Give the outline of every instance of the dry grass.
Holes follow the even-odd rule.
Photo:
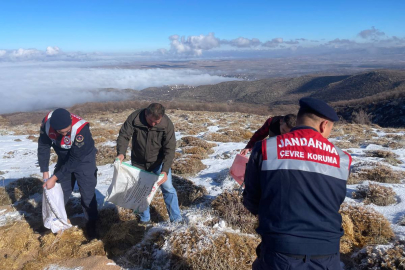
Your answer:
[[[383,246],[368,246],[361,251],[355,254],[352,258],[353,268],[361,270],[377,269],[392,270],[405,270],[405,249],[404,242],[399,241],[394,243],[393,246],[388,248]]]
[[[368,169],[364,170],[358,174],[363,179],[365,179],[382,183],[400,183],[400,181],[404,176],[404,174],[400,172],[395,171],[389,167],[384,165],[378,165],[371,169]]]
[[[166,205],[164,201],[163,195],[160,189],[156,192],[156,193],[151,203],[150,207],[150,211],[151,221],[156,223],[169,220],[169,216],[167,210]]]
[[[12,201],[10,197],[6,191],[7,190],[3,187],[0,187],[0,206],[12,204]]]
[[[360,177],[358,173],[352,173],[354,172],[350,173],[349,177],[347,181],[347,185],[353,185],[358,184],[364,181],[364,179]]]
[[[195,174],[206,168],[206,165],[203,164],[200,159],[196,158],[188,157],[190,158],[182,158],[174,161],[172,168],[173,173],[178,174],[186,175],[190,175]]]
[[[103,243],[104,241],[105,249],[107,252],[109,257],[114,257],[122,255],[133,246],[141,241],[147,229],[144,225],[139,225],[137,220],[131,220],[129,221],[124,221],[117,223],[112,224],[110,229],[102,238]]]
[[[379,137],[378,139],[373,139],[368,141],[368,143],[370,143],[378,145],[385,147],[388,147],[392,149],[400,149],[405,147],[405,136],[403,135],[388,136],[391,134],[388,134],[383,137]]]
[[[385,217],[371,208],[359,205],[349,205],[345,203],[341,207],[340,213],[347,216],[353,224],[353,231],[351,234],[350,225],[346,217],[346,225],[349,229],[349,232],[344,239],[346,246],[346,251],[352,247],[356,247],[361,248],[370,244],[386,244],[395,237],[391,228],[390,223]]]
[[[248,140],[252,137],[253,133],[248,130],[244,129],[238,129],[232,130],[222,129],[217,132],[210,133],[206,133],[204,136],[205,139],[209,141],[226,142],[239,142],[243,141]]]
[[[224,219],[228,224],[228,225],[240,230],[245,233],[256,234],[255,230],[258,225],[258,219],[247,210],[244,206],[242,202],[242,196],[236,191],[226,191],[219,195],[211,204],[212,208],[213,208],[220,218]]]
[[[206,191],[205,187],[200,186],[196,186],[193,182],[187,179],[174,175],[172,177],[173,182],[173,186],[174,186],[177,192],[180,207],[188,207],[194,204],[199,202],[204,196],[208,194],[207,189]]]
[[[240,269],[251,269],[252,264],[256,257],[255,250],[260,241],[258,238],[238,233],[223,232],[219,232],[214,229],[199,227],[189,227],[182,230],[175,231],[169,236],[167,241],[170,243],[172,253],[170,269],[180,270],[199,269],[215,270],[220,269],[227,269],[231,270]]]
[[[397,158],[398,158],[398,155],[390,151],[382,150],[369,150],[371,151],[366,151],[366,156],[369,157],[375,157],[382,158],[388,163],[392,165],[397,165],[401,163]]]
[[[0,227],[0,269],[22,269],[27,270],[42,269],[47,265],[64,261],[70,258],[82,258],[95,255],[105,255],[103,242],[95,240],[88,243],[81,229],[74,227],[59,234],[55,235],[51,233],[41,236],[33,231],[29,224],[25,222],[17,222],[11,225]]]
[[[156,259],[155,257],[158,252],[156,251],[160,251],[165,243],[165,239],[170,232],[166,230],[152,228],[141,242],[133,247],[121,258],[119,262],[126,267],[130,268],[135,267],[142,269],[168,269],[163,267],[160,268],[154,267],[154,264],[162,264],[166,267],[166,263],[170,264],[166,258],[160,258]]]
[[[218,146],[214,143],[210,143],[202,139],[196,137],[190,136],[184,136],[186,137],[182,137],[181,140],[180,147],[184,147],[191,146],[203,148],[203,149],[208,150],[213,147]]]
[[[55,235],[50,233],[40,238],[41,245],[36,259],[24,265],[23,270],[43,269],[47,265],[65,261],[72,258],[83,258],[98,255],[105,255],[104,246],[102,242],[97,240],[88,243],[82,230],[75,227],[73,227],[60,234]]]
[[[138,220],[132,210],[119,207],[115,208],[104,208],[99,211],[99,218],[97,224],[97,229],[104,245],[105,250],[108,256],[114,258],[123,254],[135,245],[141,241],[147,230],[145,226],[138,224]]]
[[[99,215],[97,225],[97,229],[99,233],[101,238],[103,238],[108,232],[111,229],[112,225],[117,223],[134,220],[136,219],[135,215],[134,215],[132,210],[128,209],[125,209],[121,207],[111,207],[107,208],[104,208],[100,210],[99,211]]]
[[[117,154],[116,147],[104,146],[98,146],[97,149],[98,150],[96,156],[96,162],[98,166],[115,163],[114,162],[114,161],[117,156]]]
[[[10,199],[11,199],[13,203],[14,203],[21,200],[29,198],[29,196],[39,193],[40,194],[42,194],[43,190],[43,182],[41,179],[28,177],[30,178],[22,178],[15,181],[11,183],[6,186],[6,190]]]
[[[108,126],[99,126],[91,125],[91,130],[92,136],[96,144],[102,143],[108,141],[115,141],[117,138],[119,131],[120,126],[116,126],[116,130],[110,129],[110,127]]]
[[[364,199],[363,203],[367,205],[372,203],[373,204],[381,206],[385,206],[396,203],[396,194],[391,187],[386,187],[376,184],[369,183],[369,185],[361,185],[357,186],[357,191],[353,192],[352,196],[356,199]]]
[[[0,269],[22,269],[24,264],[37,258],[40,247],[39,234],[35,234],[31,227],[25,222],[16,222],[10,225],[0,227]]]
[[[353,246],[357,244],[355,241],[354,225],[351,219],[348,215],[344,214],[342,214],[342,227],[344,231],[344,235],[341,237],[340,242],[340,253],[344,254],[348,254],[349,253],[353,250]]]

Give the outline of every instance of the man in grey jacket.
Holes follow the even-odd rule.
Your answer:
[[[121,127],[117,141],[117,157],[122,162],[126,156],[129,140],[132,140],[131,159],[132,165],[141,169],[152,172],[158,175],[162,173],[165,177],[158,183],[161,188],[166,206],[171,222],[180,222],[182,219],[178,203],[178,199],[176,191],[172,184],[171,167],[175,154],[176,142],[174,128],[173,124],[167,115],[165,115],[165,109],[160,103],[152,103],[146,108],[137,110],[132,113]],[[141,223],[150,223],[150,213],[149,208],[146,211],[140,214],[141,219]]]

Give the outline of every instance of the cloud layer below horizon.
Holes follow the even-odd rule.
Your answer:
[[[108,88],[141,90],[150,87],[157,87],[165,85],[184,84],[195,86],[205,84],[212,84],[236,79],[210,75],[197,70],[187,69],[176,70],[170,69],[117,69],[95,68],[65,67],[47,66],[38,67],[30,65],[20,65],[0,64],[1,97],[0,102],[0,113],[9,113],[23,111],[31,111],[59,107],[68,107],[78,103],[94,101],[99,101],[122,100],[128,98],[127,94],[116,91],[112,92],[100,91],[100,89]]]

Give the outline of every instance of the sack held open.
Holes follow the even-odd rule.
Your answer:
[[[114,173],[112,182],[107,192],[105,200],[127,209],[133,209],[135,212],[140,213],[146,210],[150,204],[159,186],[157,184],[164,176],[163,174],[157,175],[153,173],[145,171],[125,163],[121,163],[118,159],[114,162]]]

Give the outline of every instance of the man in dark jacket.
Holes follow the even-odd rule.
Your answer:
[[[60,183],[64,194],[64,203],[66,205],[77,180],[81,197],[81,203],[87,224],[86,225],[88,237],[92,239],[96,237],[95,226],[98,214],[95,188],[97,183],[96,150],[92,136],[89,127],[89,123],[74,114],[70,114],[67,110],[60,108],[47,114],[43,120],[40,130],[40,136],[38,142],[38,159],[40,170],[43,174],[43,179],[46,180],[44,186],[48,189],[53,188],[56,182]],[[50,149],[52,146],[58,156],[58,160],[52,177],[49,177],[49,171]]]
[[[182,219],[178,203],[178,199],[176,191],[172,184],[171,167],[174,158],[176,145],[175,133],[173,124],[167,115],[165,115],[165,109],[160,103],[152,103],[147,108],[138,110],[132,113],[121,127],[117,141],[117,156],[122,162],[125,157],[130,139],[132,141],[131,158],[132,165],[141,169],[152,172],[156,174],[164,173],[164,178],[158,183],[161,188],[166,206],[171,222],[180,222]],[[142,223],[150,223],[150,213],[149,208],[140,215]]]
[[[251,151],[256,142],[260,141],[264,139],[268,136],[271,137],[287,133],[295,126],[296,120],[296,116],[292,114],[290,114],[283,116],[275,116],[267,119],[263,126],[255,132],[244,149],[242,149],[241,154],[244,155]]]
[[[261,235],[262,241],[257,250],[258,257],[253,265],[253,270],[266,269],[327,269],[334,270],[341,269],[339,254],[340,237],[343,235],[342,220],[339,209],[346,196],[346,182],[349,175],[351,156],[335,146],[327,140],[333,127],[333,123],[339,119],[334,110],[322,101],[310,98],[302,98],[300,102],[300,108],[297,118],[297,126],[288,133],[267,139],[255,144],[247,166],[245,177],[244,204],[248,210],[259,218],[259,225],[256,231]]]

